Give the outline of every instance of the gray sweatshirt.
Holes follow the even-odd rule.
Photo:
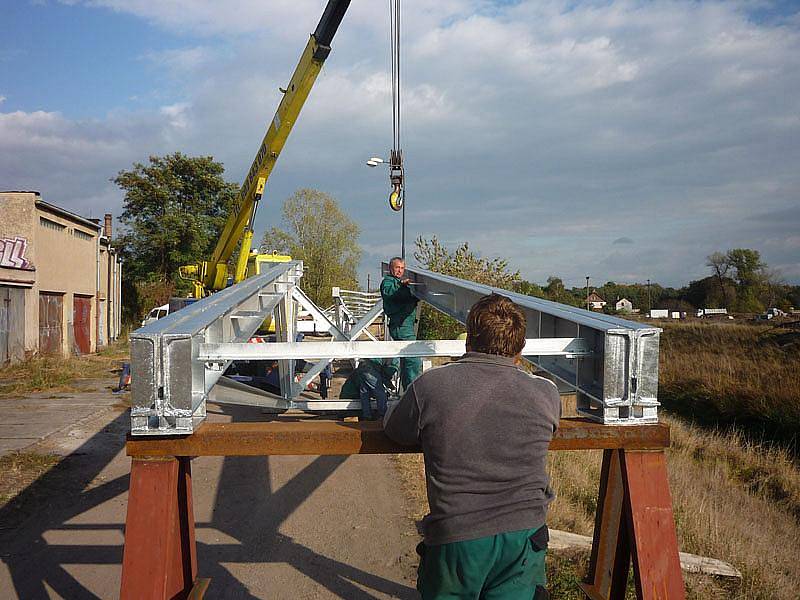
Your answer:
[[[484,537],[506,532],[537,528],[544,524],[548,505],[553,499],[546,470],[546,452],[561,415],[560,398],[555,385],[547,379],[530,375],[515,366],[512,358],[469,352],[455,362],[427,372],[415,380],[384,421],[385,434],[396,442],[409,445],[421,444],[424,457],[430,514],[423,521],[425,545],[436,545]]]

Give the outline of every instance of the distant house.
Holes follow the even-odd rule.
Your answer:
[[[615,304],[615,310],[619,312],[628,313],[633,313],[633,306],[631,301],[626,298],[620,298]]]
[[[608,304],[596,291],[592,291],[587,298],[587,304],[590,310],[601,310]]]

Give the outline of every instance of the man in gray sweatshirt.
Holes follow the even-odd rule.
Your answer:
[[[525,341],[526,319],[521,309],[506,297],[494,293],[479,300],[470,311],[467,322],[466,354],[452,364],[429,371],[414,381],[397,404],[387,414],[384,422],[385,434],[400,444],[420,444],[424,455],[430,512],[423,521],[424,539],[417,549],[420,556],[417,587],[423,598],[547,599],[544,563],[548,534],[545,523],[548,504],[553,500],[546,471],[546,453],[561,416],[560,396],[553,382],[529,374],[517,367]]]

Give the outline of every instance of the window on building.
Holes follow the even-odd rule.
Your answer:
[[[88,241],[93,239],[93,236],[82,231],[77,229],[73,229],[73,235],[78,238],[81,239],[86,240]]]
[[[49,229],[60,232],[66,229],[66,226],[46,218],[40,216],[40,226]]]

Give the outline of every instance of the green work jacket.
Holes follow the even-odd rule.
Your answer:
[[[384,311],[389,320],[389,327],[393,328],[410,327],[413,329],[416,307],[419,300],[411,293],[410,287],[402,284],[400,279],[389,274],[383,277],[380,288],[383,304]]]

